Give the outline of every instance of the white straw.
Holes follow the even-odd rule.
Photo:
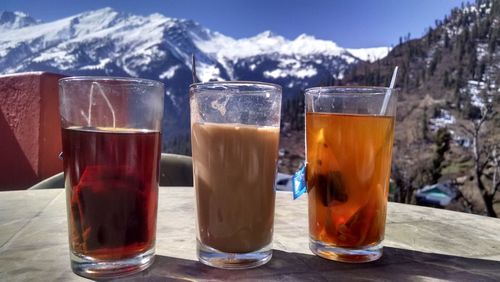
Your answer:
[[[394,87],[397,75],[398,70],[398,66],[396,66],[393,73],[390,84],[389,88],[386,92],[386,93],[384,97],[383,104],[380,113],[380,115],[385,115],[387,110],[387,108],[390,98],[392,91],[392,90]]]
[[[95,82],[94,81],[91,85],[89,102],[88,115],[86,119],[87,121],[88,126],[90,127],[92,123],[92,110],[94,93],[95,89],[94,87],[95,85],[98,89],[101,95],[104,99],[110,111],[112,116],[112,120],[113,128],[116,128],[116,121],[115,112],[112,105],[109,100],[104,91],[99,83]]]
[[[116,128],[116,121],[115,112],[112,105],[109,100],[107,96],[99,83],[95,82],[92,83],[95,84],[99,90],[100,93],[105,100],[108,107],[111,112],[112,116],[112,120],[113,128]]]

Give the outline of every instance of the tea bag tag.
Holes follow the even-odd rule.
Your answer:
[[[306,182],[305,177],[306,165],[303,165],[300,169],[293,174],[292,178],[293,192],[293,196],[294,200],[298,198],[305,192],[306,192]]]

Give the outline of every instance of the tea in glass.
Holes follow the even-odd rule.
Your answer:
[[[392,113],[380,115],[377,106],[385,94],[385,89],[371,89],[339,88],[314,88],[306,92],[306,131],[307,169],[306,173],[308,197],[310,246],[313,252],[323,257],[340,261],[355,262],[371,261],[380,257],[382,253],[382,242],[384,235],[394,132],[394,117]]]

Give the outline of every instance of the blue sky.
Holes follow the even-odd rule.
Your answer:
[[[355,48],[397,45],[400,36],[411,33],[412,38],[420,37],[428,26],[433,26],[436,19],[441,19],[454,7],[460,6],[463,1],[453,0],[312,0],[184,0],[55,0],[0,0],[0,10],[17,10],[25,12],[36,18],[48,21],[103,7],[111,7],[118,11],[146,15],[157,12],[172,17],[192,19],[210,29],[236,38],[249,37],[266,30],[270,30],[292,40],[303,32],[321,39],[331,40],[343,47]]]

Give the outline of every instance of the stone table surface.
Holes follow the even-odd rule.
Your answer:
[[[127,281],[259,280],[270,281],[342,281],[346,280],[381,281],[439,281],[443,280],[464,281],[500,281],[500,219],[496,219],[443,210],[393,203],[389,203],[384,254],[380,260],[363,264],[351,264],[329,261],[313,255],[308,248],[307,201],[305,196],[293,201],[290,192],[277,192],[273,257],[269,263],[259,268],[248,270],[221,270],[204,266],[196,260],[195,238],[194,193],[191,187],[161,187],[159,197],[156,262],[146,271],[120,279]],[[64,189],[0,192],[0,281],[74,281],[87,280],[72,273],[69,260],[65,198]]]

